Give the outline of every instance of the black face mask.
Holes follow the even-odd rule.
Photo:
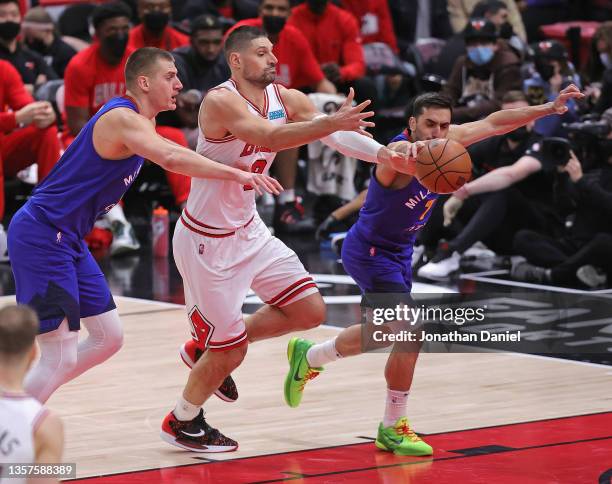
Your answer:
[[[113,56],[118,59],[121,59],[124,55],[128,40],[128,36],[124,34],[113,34],[101,40],[101,43],[105,49]]]
[[[0,39],[7,41],[11,41],[16,38],[20,31],[20,23],[9,21],[4,22],[0,22]]]
[[[46,54],[48,48],[46,44],[40,39],[34,39],[27,42],[27,44],[28,48],[41,54],[44,55]]]
[[[287,18],[279,16],[263,16],[262,21],[263,19],[263,26],[265,31],[269,34],[275,35],[280,33],[283,29],[286,23]]]
[[[169,21],[169,15],[166,13],[158,11],[154,11],[148,13],[144,15],[143,19],[143,23],[147,30],[151,31],[150,32],[158,34],[162,32],[167,25]]]
[[[508,22],[505,22],[505,23],[501,25],[499,35],[499,37],[506,40],[511,39],[514,34],[512,25]]]
[[[548,82],[550,78],[554,75],[554,69],[553,65],[540,59],[535,59],[535,66],[537,71],[540,75],[544,81]]]
[[[530,134],[530,133],[527,128],[528,127],[523,126],[521,127],[508,133],[507,133],[506,137],[510,140],[516,142],[520,142],[528,138]]]
[[[316,14],[322,14],[325,10],[328,0],[307,0],[307,2],[312,12]]]

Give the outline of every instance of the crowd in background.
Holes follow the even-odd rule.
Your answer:
[[[478,143],[469,149],[474,165],[473,178],[464,192],[439,199],[427,227],[419,235],[412,262],[420,277],[444,280],[461,270],[469,260],[498,255],[512,256],[511,277],[529,282],[587,287],[603,287],[612,276],[612,3],[606,0],[304,0],[133,0],[93,4],[65,1],[27,5],[23,0],[0,0],[0,219],[0,256],[7,260],[5,231],[17,192],[35,184],[49,172],[91,116],[108,100],[125,92],[123,73],[128,56],[138,47],[153,46],[172,51],[183,87],[175,111],[162,113],[157,120],[157,132],[176,143],[196,149],[198,108],[207,91],[231,76],[223,52],[224,35],[242,25],[259,26],[269,34],[277,61],[277,83],[306,92],[321,111],[330,112],[341,104],[350,87],[354,87],[357,101],[370,99],[376,114],[375,139],[384,144],[407,126],[411,99],[424,91],[440,91],[453,100],[453,123],[476,121],[501,108],[518,108],[551,100],[571,82],[588,94],[581,102],[571,102],[564,116],[549,116],[515,132]],[[316,142],[307,147],[279,152],[272,172],[286,189],[274,202],[273,228],[277,232],[306,232],[323,241],[348,229],[358,215],[367,190],[369,172],[364,163],[343,156]],[[88,239],[91,246],[108,245],[112,256],[141,249],[130,220],[134,196],[105,215]],[[143,171],[135,191],[151,206],[158,203],[180,209],[188,197],[190,179],[152,166]]]

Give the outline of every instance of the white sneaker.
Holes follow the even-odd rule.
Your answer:
[[[23,182],[30,185],[36,185],[38,182],[38,167],[37,162],[31,165],[18,172],[16,176],[19,179]]]
[[[139,250],[140,246],[139,242],[136,237],[133,229],[130,223],[125,224],[117,220],[112,222],[111,230],[113,234],[113,240],[110,247],[110,255],[115,256]]]
[[[343,232],[341,233],[337,233],[331,237],[331,247],[335,254],[339,257],[341,256],[342,247],[345,239],[347,235],[347,232]]]
[[[446,279],[453,272],[458,271],[461,257],[458,252],[453,252],[451,256],[441,260],[438,262],[429,262],[420,268],[417,272],[418,276],[431,279]]]
[[[425,251],[425,246],[423,245],[418,245],[413,247],[413,251],[412,255],[411,262],[412,267],[416,266],[421,259]]]
[[[592,289],[604,286],[607,282],[607,274],[600,269],[591,265],[584,265],[579,268],[576,273],[577,278],[583,283],[587,286]]]
[[[477,242],[468,249],[463,253],[463,257],[484,258],[492,258],[496,256],[495,252],[487,248],[486,245],[481,242]]]
[[[7,238],[7,234],[4,229],[4,228],[0,223],[0,263],[4,263],[9,261],[8,250]]]

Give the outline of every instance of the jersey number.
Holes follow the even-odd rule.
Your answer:
[[[251,167],[251,172],[254,173],[261,174],[264,172],[267,165],[267,160],[263,159],[259,159],[254,162]],[[253,187],[250,185],[244,185],[243,188],[244,191],[253,190]]]
[[[428,212],[431,208],[435,202],[435,200],[428,200],[425,205],[425,209],[421,216],[420,216],[418,220],[421,221],[423,220]]]

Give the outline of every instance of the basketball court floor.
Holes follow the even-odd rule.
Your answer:
[[[283,401],[283,381],[287,369],[285,336],[251,345],[245,362],[234,374],[240,393],[238,402],[226,403],[214,398],[206,406],[208,421],[241,444],[237,452],[221,454],[191,454],[163,443],[159,437],[160,422],[174,404],[189,374],[177,351],[189,334],[182,302],[182,286],[172,260],[153,259],[146,250],[138,256],[100,261],[115,296],[125,329],[125,347],[109,361],[61,388],[47,403],[65,421],[66,439],[65,462],[77,463],[77,482],[102,483],[257,483],[291,481],[313,483],[359,482],[462,483],[611,483],[612,472],[612,312],[606,312],[612,301],[612,290],[586,294],[569,289],[511,285],[502,270],[473,272],[454,283],[440,284],[422,281],[415,285],[415,293],[471,291],[486,298],[501,292],[510,308],[501,315],[523,324],[525,332],[541,331],[540,324],[550,311],[525,301],[524,294],[556,294],[563,298],[586,296],[589,302],[572,313],[558,337],[568,349],[553,356],[501,352],[423,353],[419,360],[408,406],[412,427],[434,447],[433,457],[401,457],[376,450],[373,443],[384,407],[385,383],[382,376],[387,354],[368,354],[331,363],[317,379],[309,383],[301,407],[291,410]],[[304,334],[315,341],[325,340],[359,319],[359,292],[331,253],[298,238],[291,243],[317,280],[328,305],[328,324]],[[9,266],[0,269],[3,304],[14,300]],[[243,310],[248,313],[258,308],[255,296],[248,298]]]

